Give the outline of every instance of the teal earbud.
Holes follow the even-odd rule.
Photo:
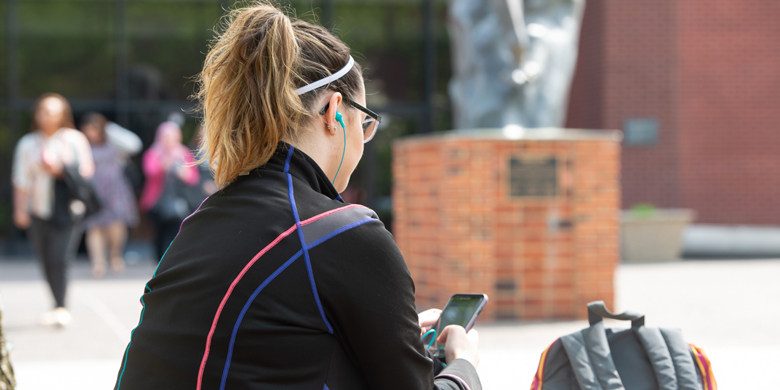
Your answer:
[[[332,184],[335,185],[335,180],[339,172],[342,165],[345,153],[346,147],[346,135],[345,126],[342,115],[337,111],[336,110],[335,119],[341,124],[344,134],[344,145],[343,149],[342,156],[339,166],[335,175],[332,181]]]

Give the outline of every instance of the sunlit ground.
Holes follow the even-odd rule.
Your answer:
[[[780,333],[776,330],[780,319],[780,260],[718,261],[686,261],[673,263],[624,265],[619,268],[616,281],[618,310],[630,309],[645,312],[648,326],[681,327],[687,340],[703,348],[710,358],[721,389],[779,389],[780,379],[775,372],[780,352]],[[0,260],[0,292],[4,305],[4,319],[8,340],[13,345],[12,361],[17,372],[18,390],[59,389],[112,389],[131,329],[136,325],[140,311],[139,298],[146,280],[154,269],[148,261],[132,265],[123,277],[95,281],[88,277],[88,264],[79,261],[72,271],[73,278],[68,299],[75,320],[64,330],[39,325],[39,315],[49,308],[51,298],[35,264],[31,262]],[[586,321],[479,324],[482,361],[479,368],[484,389],[525,389],[529,387],[538,363],[539,354],[556,338],[587,326]],[[609,321],[606,325],[625,327],[629,324]]]

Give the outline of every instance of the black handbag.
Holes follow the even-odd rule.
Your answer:
[[[84,209],[83,213],[85,218],[95,214],[99,212],[101,208],[101,203],[97,196],[95,189],[90,181],[82,177],[77,168],[72,166],[63,168],[63,179],[68,188],[72,200],[76,201],[80,201],[84,203]],[[71,204],[71,209],[73,209],[73,204]]]
[[[181,221],[193,212],[205,197],[205,195],[199,198],[197,194],[200,191],[199,186],[190,186],[182,181],[172,170],[167,175],[163,190],[157,202],[150,211],[161,221]]]
[[[79,171],[80,161],[76,159],[74,164],[63,164],[62,178],[56,178],[54,184],[54,196],[52,220],[56,225],[63,226],[82,221],[88,217],[99,212],[102,207],[92,183],[81,175]],[[75,157],[79,155],[74,145],[62,140],[66,144],[70,146]]]
[[[77,167],[72,165],[63,167],[62,178],[55,180],[55,189],[53,220],[57,225],[63,226],[71,223],[80,221],[99,212],[101,208],[101,204],[91,183],[80,174]]]

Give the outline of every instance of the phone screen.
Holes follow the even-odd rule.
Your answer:
[[[437,335],[439,335],[443,329],[450,325],[459,325],[463,327],[468,331],[473,323],[472,321],[484,305],[484,301],[487,301],[487,296],[482,294],[457,294],[452,296],[442,312],[436,327]],[[437,343],[437,355],[443,356],[445,345],[444,343]]]

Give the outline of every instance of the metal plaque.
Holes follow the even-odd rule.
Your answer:
[[[557,167],[558,163],[556,157],[542,158],[518,158],[512,157],[510,160],[510,175],[509,180],[510,196],[515,197],[555,197],[558,192]]]
[[[652,118],[632,118],[625,121],[624,126],[624,132],[625,136],[624,141],[626,145],[634,145],[638,146],[645,145],[655,145],[658,141],[659,124],[657,120]]]

